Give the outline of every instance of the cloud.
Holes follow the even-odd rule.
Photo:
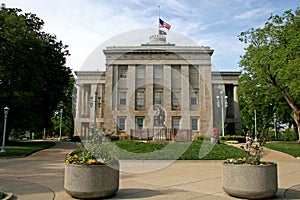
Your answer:
[[[266,13],[270,14],[272,11],[271,9],[261,8],[257,8],[246,12],[239,15],[234,16],[234,19],[239,20],[250,20],[255,18],[259,18],[259,16],[264,16],[265,12]]]
[[[149,1],[139,0],[128,0],[124,1],[116,0],[45,0],[41,1],[31,0],[22,1],[18,0],[3,0],[7,7],[17,7],[22,9],[26,12],[35,13],[39,17],[45,21],[44,31],[56,35],[58,39],[63,41],[64,44],[69,45],[71,56],[67,58],[67,65],[75,70],[80,69],[85,60],[98,46],[114,36],[126,32],[146,28],[156,28],[158,25],[158,10],[157,5],[160,4],[161,8],[161,17],[166,21],[172,25],[169,36],[174,32],[179,32],[204,46],[211,46],[215,51],[213,58],[213,62],[217,61],[219,69],[237,69],[238,54],[243,51],[243,47],[238,41],[236,37],[242,31],[262,25],[268,18],[271,12],[275,11],[280,15],[285,10],[298,7],[297,1],[287,0],[289,1],[273,0],[271,4],[268,0],[252,0],[251,2],[242,0],[234,0],[230,1],[226,0],[191,0],[187,1],[177,0],[153,0]]]

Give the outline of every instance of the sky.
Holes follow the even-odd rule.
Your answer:
[[[71,54],[67,59],[66,65],[75,71],[84,70],[105,70],[104,60],[102,49],[107,46],[134,45],[138,46],[142,43],[146,43],[149,37],[158,26],[158,5],[160,5],[160,17],[165,21],[171,25],[170,31],[166,31],[168,35],[167,38],[168,42],[174,43],[178,46],[183,45],[185,40],[188,44],[192,43],[201,46],[208,46],[215,51],[212,57],[212,64],[215,69],[221,71],[240,71],[241,69],[238,64],[240,56],[244,54],[245,45],[238,40],[238,34],[251,28],[261,28],[271,15],[282,15],[284,11],[292,9],[294,11],[300,4],[299,0],[163,0],[51,0],[1,0],[8,7],[20,8],[26,13],[34,13],[45,22],[43,31],[57,36],[68,48]],[[89,62],[91,55],[98,57],[93,62]]]

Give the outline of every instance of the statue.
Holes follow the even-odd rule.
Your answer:
[[[159,111],[157,111],[155,116],[157,117],[159,127],[160,126],[165,126],[165,112],[161,106],[159,106],[161,105],[157,106],[158,110]]]

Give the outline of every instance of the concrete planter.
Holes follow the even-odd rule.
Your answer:
[[[268,163],[264,165],[243,165],[231,164],[223,163],[222,186],[224,191],[228,194],[235,197],[251,199],[263,199],[271,197],[275,195],[278,189],[277,172],[277,164],[273,163]]]
[[[119,164],[118,164],[112,168],[108,166],[104,165],[84,165],[66,164],[65,166],[64,187],[66,192],[73,197],[78,198],[82,198],[86,199],[93,198],[100,198],[110,196],[114,194],[118,191],[119,187]]]

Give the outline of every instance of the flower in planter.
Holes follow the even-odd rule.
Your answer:
[[[265,164],[267,163],[261,160],[261,159],[266,153],[266,152],[261,144],[256,144],[255,146],[251,146],[249,147],[247,153],[248,151],[248,156],[243,158],[233,159],[228,159],[224,162],[226,163],[231,164],[241,164],[256,165],[260,165]]]
[[[73,151],[67,155],[65,161],[67,164],[88,165],[113,165],[118,163],[118,160],[116,154],[116,146],[110,142],[110,140],[105,134],[101,128],[97,129],[96,133],[94,133],[90,139],[81,144],[83,146]]]
[[[117,148],[109,139],[102,129],[99,129],[94,132],[91,132],[91,137],[81,143],[82,147],[79,148],[68,154],[65,160],[66,164],[65,167],[64,186],[66,193],[70,195],[75,198],[86,199],[97,198],[101,198],[115,194],[118,190],[119,186],[119,162],[116,156]]]

